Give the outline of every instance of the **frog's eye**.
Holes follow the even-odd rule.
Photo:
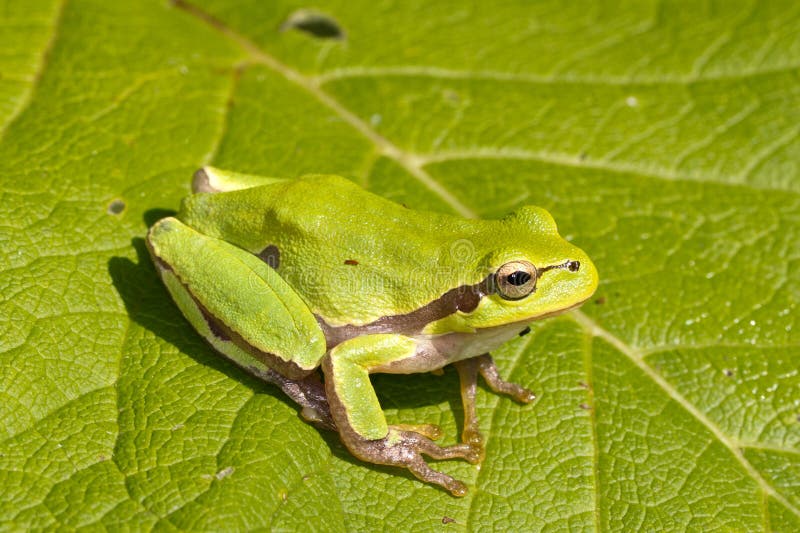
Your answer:
[[[504,298],[510,300],[516,300],[524,298],[535,291],[538,277],[538,272],[535,266],[529,262],[525,261],[515,261],[507,263],[500,267],[495,275],[495,284],[500,295]]]

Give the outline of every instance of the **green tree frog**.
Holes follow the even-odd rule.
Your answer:
[[[264,380],[275,384],[301,406],[304,419],[336,431],[351,453],[364,461],[407,468],[420,480],[442,486],[456,496],[467,494],[466,484],[430,467],[421,456],[437,459],[460,458],[476,464],[484,458],[484,448],[474,405],[478,373],[492,390],[526,404],[535,398],[530,389],[502,380],[489,352],[525,330],[533,321],[577,307],[592,295],[598,283],[597,270],[584,252],[560,237],[553,219],[545,209],[526,206],[499,220],[475,220],[444,214],[415,211],[368,192],[347,179],[331,175],[308,175],[292,180],[261,177],[206,167],[194,174],[193,194],[185,198],[177,216],[161,219],[150,228],[146,241],[158,272],[178,307],[195,329],[220,353]],[[414,373],[435,371],[453,362],[459,374],[465,419],[460,443],[443,447],[434,442],[442,433],[435,424],[389,425],[368,376],[372,373]]]

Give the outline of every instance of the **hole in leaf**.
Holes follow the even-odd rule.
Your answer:
[[[284,31],[294,29],[299,30],[321,39],[330,39],[343,40],[345,35],[343,30],[336,20],[326,14],[311,10],[305,9],[299,9],[291,14],[281,26],[279,30]]]
[[[115,199],[108,204],[107,211],[110,214],[117,215],[123,212],[126,206],[125,202],[119,199]]]

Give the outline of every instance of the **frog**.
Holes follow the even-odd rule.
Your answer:
[[[498,219],[479,219],[432,211],[414,210],[369,191],[348,178],[329,174],[308,174],[288,179],[239,172],[206,166],[194,173],[191,193],[182,200],[178,213],[155,222],[147,233],[146,243],[157,272],[181,313],[214,350],[259,378],[278,387],[298,405],[301,417],[319,427],[337,432],[348,452],[365,462],[404,468],[423,482],[438,486],[455,496],[468,494],[467,484],[429,465],[425,458],[436,460],[461,459],[477,465],[485,458],[485,444],[476,411],[479,375],[491,391],[525,404],[536,400],[532,390],[503,378],[490,352],[527,331],[533,322],[577,308],[592,296],[598,284],[598,272],[586,253],[560,236],[553,216],[544,208],[525,205]],[[453,365],[458,375],[465,419],[458,442],[440,446],[441,428],[434,424],[389,424],[369,375],[441,372],[446,365]]]

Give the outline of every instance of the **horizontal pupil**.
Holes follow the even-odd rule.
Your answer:
[[[517,286],[521,286],[530,281],[531,277],[530,273],[523,271],[515,271],[508,276],[507,281],[512,285]]]

